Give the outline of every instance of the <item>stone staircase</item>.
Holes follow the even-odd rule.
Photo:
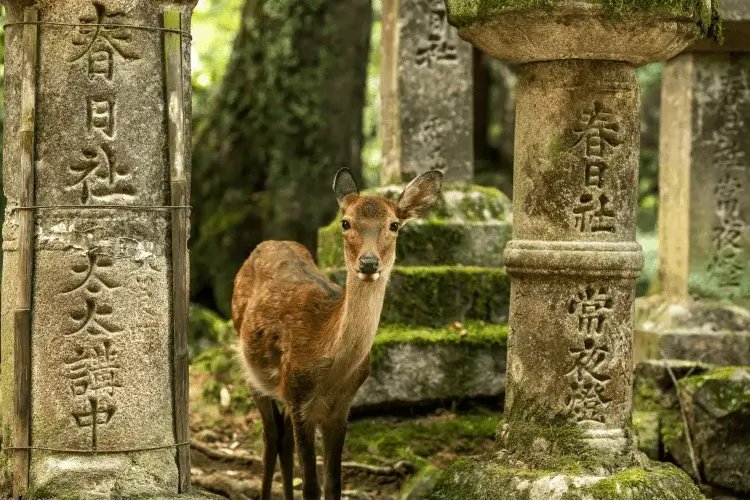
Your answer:
[[[397,247],[397,265],[392,272],[381,317],[381,324],[372,351],[372,374],[362,387],[354,402],[355,409],[389,409],[395,407],[451,401],[457,399],[500,396],[504,390],[510,282],[503,267],[503,251],[511,236],[511,201],[497,189],[463,184],[446,184],[428,219],[411,222],[400,231]],[[346,275],[341,230],[338,219],[319,231],[318,264],[332,280],[345,287]],[[404,187],[387,186],[365,191],[361,194],[376,194],[396,200]]]

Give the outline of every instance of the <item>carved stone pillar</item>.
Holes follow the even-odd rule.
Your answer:
[[[448,24],[443,0],[384,0],[382,8],[381,117],[383,145],[383,165],[381,169],[381,185],[405,183],[429,169],[443,169],[445,182],[472,182],[474,168],[473,147],[472,84],[472,46],[459,39],[456,29]]]
[[[187,321],[187,215],[190,157],[190,14],[195,1],[109,0],[6,1],[4,188],[8,202],[3,230],[2,338],[0,389],[2,396],[2,452],[0,456],[0,496],[76,498],[178,496],[190,487],[187,417],[187,359],[185,330]]]
[[[700,361],[722,365],[750,365],[750,133],[750,6],[747,2],[727,0],[720,4],[727,44],[723,46],[701,42],[667,63],[663,76],[660,145],[660,179],[659,234],[660,294],[638,301],[636,332],[636,361],[665,358]]]
[[[632,498],[695,497],[699,494],[687,475],[672,466],[658,464],[633,472],[647,463],[635,447],[631,429],[631,383],[635,281],[643,264],[642,250],[635,240],[640,117],[640,94],[635,72],[636,65],[667,59],[687,46],[699,33],[696,21],[710,18],[711,11],[702,12],[697,1],[695,9],[609,12],[598,2],[563,2],[546,9],[507,5],[493,9],[467,0],[446,0],[450,22],[459,27],[459,35],[497,59],[522,63],[517,87],[513,238],[505,251],[505,266],[511,278],[511,293],[505,423],[500,434],[500,450],[489,458],[458,462],[445,473],[432,495],[449,499]]]

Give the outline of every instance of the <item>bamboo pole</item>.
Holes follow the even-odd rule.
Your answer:
[[[180,445],[176,448],[179,474],[179,492],[184,493],[190,488],[190,455],[188,417],[188,361],[187,338],[188,310],[187,217],[188,189],[185,168],[185,147],[184,104],[182,62],[182,41],[180,33],[164,32],[165,78],[168,109],[168,144],[170,168],[171,204],[177,208],[172,208],[172,246],[173,310],[173,363],[174,417],[176,441]],[[167,8],[164,13],[164,28],[181,30],[181,11]]]
[[[24,497],[28,488],[30,451],[22,448],[30,446],[31,398],[31,316],[34,225],[34,212],[28,208],[19,211],[18,256],[19,289],[16,308],[14,314],[14,386],[13,443],[14,451],[12,481],[13,496],[19,498]],[[25,8],[24,13],[24,22],[33,24],[25,24],[23,28],[23,41],[21,103],[21,110],[19,134],[20,144],[20,170],[19,203],[21,207],[32,207],[35,201],[34,190],[35,184],[34,161],[35,136],[36,74],[38,42],[38,29],[39,11],[34,8]]]

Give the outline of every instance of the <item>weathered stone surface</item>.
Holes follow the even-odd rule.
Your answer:
[[[513,238],[503,254],[511,283],[505,422],[499,434],[499,457],[460,462],[446,471],[430,497],[445,499],[614,498],[694,498],[700,495],[688,476],[671,466],[650,463],[637,449],[631,424],[635,281],[643,266],[643,251],[635,241],[640,97],[633,63],[651,62],[679,53],[698,33],[694,9],[651,10],[609,19],[599,2],[574,2],[530,3],[447,0],[452,24],[459,25],[461,36],[498,59],[522,62],[517,89]]]
[[[630,417],[632,352],[632,307],[635,294],[635,279],[643,263],[640,248],[635,241],[635,185],[638,156],[638,87],[632,67],[622,62],[558,61],[525,65],[520,72],[517,104],[514,239],[506,250],[506,266],[511,278],[511,304],[506,407],[509,445],[514,439],[514,433],[530,424],[549,427],[562,418],[587,429],[592,441],[608,450],[624,450]]]
[[[361,409],[384,408],[449,401],[455,399],[499,396],[504,392],[507,331],[505,326],[473,324],[451,329],[421,329],[417,327],[382,325],[378,331],[371,354],[372,373],[360,389],[352,406]]]
[[[636,359],[669,357],[703,361],[721,365],[750,364],[750,224],[750,207],[745,191],[750,182],[750,143],[744,125],[750,117],[750,89],[746,86],[750,75],[750,53],[685,53],[670,61],[665,68],[662,90],[662,111],[659,228],[669,228],[659,234],[660,295],[641,301],[638,307],[636,330]]]
[[[459,184],[443,186],[440,197],[426,219],[412,221],[400,230],[397,242],[397,263],[402,266],[449,265],[500,267],[503,263],[503,251],[512,234],[511,215],[511,203],[507,196],[498,190],[491,188]],[[340,220],[338,218],[318,232],[318,265],[323,268],[344,266],[343,240],[341,232]],[[375,194],[396,200],[403,190],[403,186],[388,186],[366,191],[362,194]]]
[[[459,28],[459,36],[495,58],[505,61],[526,62],[571,59],[626,61],[639,65],[650,62],[666,60],[677,54],[699,34],[698,22],[707,31],[711,31],[711,4],[700,0],[676,3],[672,2],[626,2],[618,5],[592,0],[584,1],[562,0],[544,3],[525,0],[498,1],[492,0],[467,1],[463,0],[446,0],[449,22]],[[618,17],[615,24],[611,23],[613,17]]]
[[[428,499],[427,497],[441,475],[442,471],[429,463],[421,469],[404,487],[402,491],[401,499],[411,500]]]
[[[658,360],[650,359],[636,364],[634,372],[633,387],[633,399],[634,409],[640,411],[655,411],[676,408],[678,402],[675,387],[675,381],[688,376],[701,374],[713,368],[712,365],[684,360],[664,359]]]
[[[172,280],[170,212],[127,208],[131,206],[162,206],[170,204],[170,169],[166,134],[168,106],[165,90],[163,34],[158,31],[124,27],[86,28],[91,23],[161,27],[166,6],[181,9],[182,30],[189,31],[193,1],[155,2],[144,0],[94,2],[83,0],[25,2],[6,0],[7,23],[23,21],[23,6],[37,7],[41,23],[79,23],[85,26],[45,26],[39,29],[39,66],[37,70],[35,188],[36,205],[53,207],[36,211],[32,309],[31,444],[36,447],[100,452],[92,455],[39,450],[31,452],[29,498],[165,497],[179,495],[172,390]],[[8,206],[3,231],[5,253],[2,304],[2,361],[3,425],[3,444],[12,445],[13,311],[16,306],[18,243],[19,170],[20,80],[23,26],[14,24],[6,30],[6,131],[4,145],[4,185]],[[184,131],[190,131],[190,54],[188,38],[182,40]],[[180,137],[175,154],[189,161],[190,137]],[[103,453],[108,450],[139,449],[159,446],[163,449],[126,453]],[[102,205],[124,207],[119,210],[95,208]]]
[[[697,54],[685,53],[669,62],[665,69],[662,91],[662,111],[659,227],[671,230],[660,234],[661,283],[664,296],[682,298],[696,295],[702,298],[728,299],[746,306],[750,304],[750,227],[750,206],[746,192],[750,179],[750,142],[744,126],[750,116],[750,90],[746,85],[750,75],[750,54]]]
[[[408,181],[431,168],[444,170],[445,181],[471,181],[473,175],[472,61],[472,45],[460,40],[455,29],[447,23],[444,0],[384,0],[382,7],[382,43],[383,47],[381,67],[381,127],[383,147],[383,164],[381,170],[381,184],[397,184]]]
[[[750,401],[750,367],[725,367],[701,375],[688,377],[680,380],[679,384],[689,429],[691,434],[693,448],[702,478],[708,483],[746,495],[750,493]],[[663,431],[664,446],[682,468],[689,472],[693,470],[683,426],[678,411],[674,411],[669,417],[673,429]]]
[[[570,463],[567,471],[561,468],[553,472],[527,468],[510,460],[501,453],[493,457],[472,458],[458,461],[445,470],[427,499],[651,499],[698,499],[703,498],[697,488],[683,471],[673,465],[643,461],[644,466],[623,469],[613,474],[586,474],[576,470],[575,463]]]
[[[478,320],[496,324],[505,324],[508,318],[509,292],[509,281],[504,269],[500,268],[461,267],[442,266],[426,267],[395,266],[391,274],[381,315],[381,322],[385,324],[391,323],[435,327],[444,327],[456,321]],[[346,278],[346,269],[330,269],[325,272],[335,282],[344,287]]]
[[[717,365],[750,365],[750,310],[726,301],[706,300],[665,301],[660,295],[648,298],[641,298],[636,318],[635,357],[636,362],[663,358],[700,361]]]

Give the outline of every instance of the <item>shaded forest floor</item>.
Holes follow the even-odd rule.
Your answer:
[[[442,469],[457,457],[484,453],[491,449],[501,416],[498,411],[478,406],[459,410],[436,409],[418,416],[389,416],[358,418],[350,420],[345,446],[342,471],[343,497],[351,499],[398,499],[413,477],[429,464]],[[231,499],[259,499],[263,445],[261,417],[239,388],[235,388],[236,382],[216,385],[216,377],[194,365],[191,369],[190,404],[191,411],[190,422],[193,443],[191,452],[193,484]],[[282,499],[280,472],[276,468],[273,498]],[[295,464],[295,498],[301,498],[301,480]],[[318,436],[319,475],[322,460]]]

